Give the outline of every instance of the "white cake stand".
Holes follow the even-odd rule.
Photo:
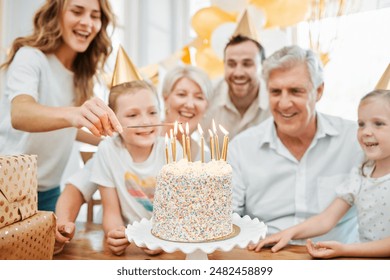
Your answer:
[[[167,253],[171,253],[175,251],[181,251],[186,254],[186,260],[208,260],[208,255],[216,250],[229,251],[236,247],[245,248],[251,243],[257,243],[260,239],[265,237],[267,230],[267,226],[256,218],[252,220],[249,216],[240,217],[237,213],[232,214],[233,224],[237,225],[240,229],[239,234],[228,239],[199,243],[194,243],[176,242],[163,240],[152,235],[151,232],[152,225],[150,220],[143,219],[139,222],[135,222],[131,225],[129,224],[126,229],[126,235],[130,243],[133,242],[140,247],[146,247],[152,250],[161,249]]]

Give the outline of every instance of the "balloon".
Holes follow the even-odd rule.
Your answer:
[[[217,6],[222,9],[228,12],[236,12],[240,13],[244,10],[247,5],[248,0],[211,0],[211,4],[214,6]]]
[[[249,3],[257,6],[261,8],[269,5],[272,5],[272,2],[280,2],[284,0],[272,0],[274,1],[266,0],[249,0]]]
[[[207,7],[203,8],[196,12],[192,18],[191,24],[194,29],[198,35],[202,38],[209,39],[211,35],[215,28],[221,24],[229,21],[234,22],[236,17],[222,10],[217,7]]]
[[[267,21],[265,13],[261,8],[252,5],[247,8],[250,17],[257,30],[258,30],[265,25]]]
[[[312,0],[302,0],[298,1],[290,0],[276,0],[272,1],[262,0],[250,0],[250,3],[254,5],[263,9],[266,15],[267,21],[265,26],[266,28],[275,27],[285,27],[297,24],[299,22],[305,20]]]
[[[223,60],[224,56],[224,51],[225,47],[236,28],[237,23],[224,23],[217,27],[214,31],[211,36],[211,46],[215,53],[217,55],[219,59]]]
[[[270,8],[266,11],[267,15],[267,22],[265,27],[272,27],[276,26],[283,27],[294,25],[306,19],[306,15],[310,6],[311,0],[291,1],[293,0],[284,0],[284,3],[280,5],[282,6]]]
[[[207,45],[209,40],[198,37],[196,38],[188,44],[189,47],[193,47],[197,49],[202,48],[206,43]]]
[[[286,32],[277,28],[274,28],[270,29],[263,29],[261,30],[259,35],[260,39],[260,43],[261,43],[265,50],[265,53],[267,57],[274,53],[276,51],[285,46],[290,44]]]
[[[210,77],[212,79],[222,75],[224,71],[224,65],[222,60],[217,57],[217,56],[211,47],[206,47],[202,49],[198,49],[198,50],[195,56],[196,61],[196,65],[204,70]]]
[[[319,55],[321,60],[323,64],[324,67],[330,60],[329,52],[320,52]]]
[[[191,58],[189,46],[186,46],[182,48],[182,54],[181,59],[183,63],[188,64],[192,64],[191,62]]]

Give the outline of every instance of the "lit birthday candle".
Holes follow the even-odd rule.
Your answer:
[[[229,139],[228,135],[229,133],[225,128],[220,125],[219,126],[220,130],[222,131],[224,135],[222,151],[221,159],[226,161],[227,157],[228,145]]]
[[[168,148],[169,142],[168,135],[166,132],[165,137],[165,152],[166,162],[168,165],[169,161],[169,155]]]
[[[204,142],[203,131],[200,124],[198,122],[198,131],[200,135],[200,139],[201,155],[201,162],[204,163]]]
[[[181,135],[182,141],[183,155],[183,159],[187,158],[186,153],[186,142],[184,130],[181,124],[179,124],[179,127],[178,125]]]
[[[175,156],[174,157],[174,161],[178,160],[177,159],[177,137],[178,127],[178,123],[176,120],[174,123],[173,137],[174,136],[173,140],[174,146],[174,152]]]
[[[215,147],[215,154],[216,160],[219,160],[220,158],[219,140],[218,138],[217,131],[214,119],[212,119],[212,126],[214,135]]]
[[[172,129],[170,129],[170,140],[171,144],[172,160],[174,162],[176,162],[176,142],[174,138],[174,134]]]
[[[186,145],[187,155],[188,161],[192,162],[191,161],[191,145],[190,141],[191,139],[189,133],[189,125],[187,121],[186,126]]]
[[[208,130],[210,137],[210,142],[211,156],[211,160],[215,159],[214,141],[214,138],[213,133],[209,128]]]

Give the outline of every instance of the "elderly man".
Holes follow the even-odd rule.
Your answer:
[[[229,131],[230,139],[239,133],[248,128],[258,124],[262,121],[269,117],[268,103],[266,93],[260,91],[260,78],[262,62],[265,56],[264,49],[259,42],[255,29],[250,28],[251,24],[248,14],[245,12],[237,27],[232,37],[225,47],[224,54],[224,79],[219,82],[216,87],[213,95],[209,101],[209,107],[202,122],[202,127],[206,129],[212,128],[211,124],[213,118],[216,124],[220,124]]]
[[[251,128],[236,137],[230,145],[228,158],[233,168],[233,210],[241,215],[248,215],[253,218],[257,217],[268,225],[268,234],[272,234],[301,222],[311,216],[319,213],[326,208],[335,196],[335,187],[342,182],[354,165],[359,164],[363,157],[356,138],[357,125],[353,122],[316,112],[316,102],[320,100],[324,89],[322,65],[313,51],[303,49],[295,45],[279,50],[266,60],[263,65],[263,74],[269,94],[269,101],[272,117],[257,126]],[[319,239],[336,240],[346,243],[354,242],[357,238],[357,225],[355,209],[351,209],[333,230]]]

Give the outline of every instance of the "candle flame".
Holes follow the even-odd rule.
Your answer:
[[[174,135],[176,136],[177,135],[178,127],[178,123],[176,120],[174,123]]]
[[[203,129],[202,129],[200,124],[198,122],[198,130],[201,136],[203,136]]]
[[[210,137],[213,137],[213,133],[209,128],[208,130]]]
[[[189,124],[187,121],[186,126],[186,135],[190,135],[189,130]]]
[[[219,125],[220,130],[222,131],[224,135],[228,135],[230,133],[221,125]]]
[[[217,134],[217,131],[214,119],[212,119],[212,126],[214,134]]]
[[[170,138],[172,141],[173,137],[173,131],[174,130],[170,129]]]
[[[178,126],[181,133],[184,134],[184,130],[181,124],[178,125],[180,126]]]

